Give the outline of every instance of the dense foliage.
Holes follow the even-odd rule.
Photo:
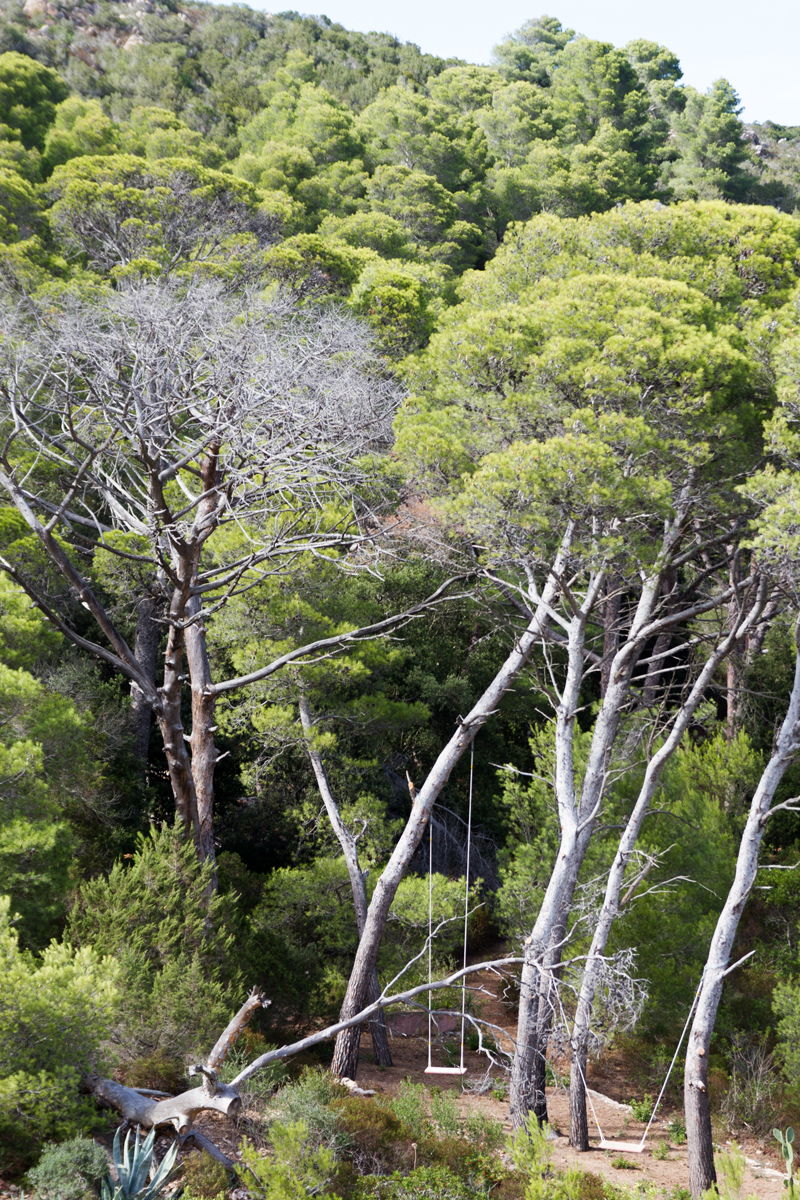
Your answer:
[[[684,486],[692,490],[694,543],[664,587],[664,603],[743,579],[752,563],[770,572],[772,595],[760,633],[716,673],[683,743],[663,772],[608,951],[635,979],[626,1016],[610,982],[596,1002],[597,1048],[616,1038],[648,1086],[683,1024],[733,870],[747,806],[769,755],[791,681],[797,591],[800,339],[800,129],[742,125],[734,87],[719,79],[705,95],[683,84],[676,54],[644,39],[620,48],[576,35],[549,16],[530,21],[496,48],[491,67],[438,59],[386,35],[352,33],[326,19],[208,5],[3,2],[0,29],[0,288],[2,292],[0,597],[0,1170],[20,1174],[52,1141],[31,1181],[41,1195],[69,1195],[98,1115],[79,1083],[102,1066],[135,1087],[181,1089],[189,1056],[205,1054],[251,985],[272,998],[251,1048],[336,1017],[359,940],[350,874],[320,797],[320,762],[346,828],[356,833],[367,902],[413,808],[406,777],[419,784],[514,646],[530,595],[519,581],[530,564],[549,563],[568,524],[572,587],[605,558],[613,581],[593,612],[572,753],[579,780],[608,683],[602,668]],[[558,844],[555,721],[567,661],[562,619],[444,787],[434,814],[434,968],[444,970],[461,955],[467,798],[474,801],[470,949],[501,938],[516,952],[537,918]],[[243,1150],[250,1193],[271,1200],[325,1187],[352,1197],[465,1196],[496,1183],[498,1196],[541,1195],[544,1145],[510,1172],[496,1166],[497,1131],[411,1089],[371,1109],[309,1072],[258,1118],[274,1154]],[[798,815],[784,810],[768,827],[764,884],[749,901],[736,948],[759,951],[727,984],[714,1048],[715,1106],[735,1120],[774,1121],[746,1113],[742,1079],[760,1063],[786,1113],[800,1102],[800,908]],[[667,720],[734,607],[708,605],[666,644],[654,636],[643,652],[610,761],[602,824],[587,855],[568,935],[580,961],[617,840]],[[233,680],[208,718],[213,804],[201,863],[179,799],[177,752],[152,714],[157,664],[172,665],[177,633],[203,626],[187,657],[209,686]],[[421,952],[428,923],[427,859],[420,850],[398,889],[377,962],[384,981]],[[221,515],[191,519],[209,414],[217,421],[212,480],[226,479]],[[175,673],[172,722],[200,763],[198,677]],[[300,661],[297,650],[412,610],[391,634]],[[130,414],[140,394],[181,394],[181,406],[152,437]],[[130,649],[153,660],[151,698],[124,667]],[[467,580],[455,598],[420,613],[415,607],[453,575]],[[200,578],[206,609],[177,612]],[[281,413],[263,417],[264,375]],[[791,766],[778,798],[797,794],[798,767]],[[403,978],[409,987],[428,972],[422,959]],[[565,1197],[592,1184],[565,1177]]]

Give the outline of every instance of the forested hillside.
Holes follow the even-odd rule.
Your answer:
[[[536,1197],[600,1198],[590,1175],[554,1176],[538,1128],[558,1077],[569,1083],[571,1145],[587,1150],[586,1074],[611,1055],[631,1077],[623,1099],[659,1090],[685,1022],[694,1017],[667,1094],[676,1137],[688,1130],[692,1195],[713,1183],[712,1144],[800,1119],[799,666],[800,128],[742,125],[734,84],[719,79],[704,95],[683,83],[678,55],[644,39],[620,48],[577,35],[549,16],[531,20],[495,48],[491,67],[439,59],[384,34],[351,32],[325,18],[206,5],[30,0],[0,4],[0,963],[0,1173],[44,1197],[80,1200],[102,1176],[90,1139],[118,1123],[171,1125],[209,1153],[196,1113],[246,1111],[234,1135],[242,1181],[253,1197]],[[470,962],[502,960],[503,1027],[470,998],[470,1040],[526,1139],[501,1163],[497,1128],[406,1087],[391,1104],[346,1094],[331,1077],[355,1079],[360,1059],[393,1070],[383,1000],[460,969]],[[185,1170],[189,1200],[227,1190],[210,1176]],[[278,1061],[298,1042],[307,1073],[287,1084]],[[454,978],[432,1003],[458,1013],[462,983]],[[238,1074],[273,1047],[284,1048],[248,1080]],[[165,1118],[152,1094],[178,1097]]]

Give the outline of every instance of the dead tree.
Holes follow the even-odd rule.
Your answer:
[[[691,485],[686,485],[672,517],[666,524],[649,572],[641,572],[636,605],[619,637],[608,674],[608,683],[592,735],[589,755],[582,781],[577,780],[573,751],[573,737],[587,670],[592,669],[587,644],[588,626],[604,594],[605,577],[615,564],[600,562],[588,571],[580,595],[573,580],[567,609],[558,619],[566,641],[567,665],[562,684],[550,670],[550,691],[556,712],[555,733],[556,746],[554,791],[562,833],[553,868],[532,932],[525,942],[517,1038],[511,1085],[511,1116],[516,1125],[523,1125],[531,1111],[541,1123],[547,1119],[545,1087],[546,1052],[553,1011],[553,990],[568,927],[570,911],[581,870],[606,794],[618,735],[635,700],[636,670],[653,665],[643,655],[646,646],[658,645],[659,638],[728,603],[736,594],[736,585],[698,595],[696,586],[679,597],[664,592],[663,581],[677,569],[694,561],[698,546],[683,547],[697,497]],[[706,573],[700,573],[697,583],[702,583]]]
[[[331,653],[349,640],[381,634],[424,609],[424,605],[348,634],[315,641],[237,678],[214,679],[208,647],[215,611],[271,574],[286,575],[308,551],[344,563],[350,550],[373,540],[377,525],[355,498],[361,455],[387,447],[399,390],[383,377],[366,328],[334,308],[298,311],[282,296],[268,302],[206,282],[165,282],[140,284],[96,298],[70,297],[44,307],[7,301],[0,317],[3,327],[0,390],[4,405],[0,484],[26,522],[63,584],[56,590],[18,561],[0,559],[0,564],[67,639],[127,678],[135,696],[141,749],[150,709],[161,732],[177,814],[194,836],[201,859],[214,858],[215,705],[219,696],[261,680],[291,661]],[[162,667],[154,678],[152,636],[132,650],[92,582],[92,557],[100,548],[146,583],[140,602],[155,605],[167,636]],[[77,603],[89,612],[95,632],[77,628],[72,614]],[[184,730],[182,707],[187,684],[191,694],[191,731]],[[46,486],[40,486],[39,465],[45,469]]]
[[[413,798],[411,814],[386,866],[378,880],[367,914],[341,1010],[342,1030],[337,1039],[332,1066],[334,1075],[352,1077],[357,1067],[361,1028],[351,1019],[353,1014],[364,1008],[375,969],[383,934],[394,897],[426,829],[434,805],[451,772],[471,743],[476,733],[494,713],[506,693],[520,676],[545,633],[561,587],[560,582],[569,560],[574,527],[569,521],[552,564],[546,569],[544,582],[540,592],[533,571],[529,572],[527,598],[530,608],[527,612],[527,625],[494,678],[439,754],[421,787]]]
[[[358,839],[344,821],[334,796],[321,754],[312,741],[314,725],[307,696],[301,685],[299,697],[299,713],[306,741],[306,748],[329,821],[340,845],[347,868],[353,896],[354,908],[359,939],[363,936],[368,907],[366,884],[367,872],[363,871],[359,862]],[[383,1012],[381,1009],[369,1024],[376,1064],[384,1066],[392,1066],[392,1060]],[[381,994],[376,964],[367,994],[367,1002],[371,1003]]]

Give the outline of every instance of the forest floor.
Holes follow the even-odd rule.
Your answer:
[[[621,1152],[601,1149],[590,1109],[590,1138],[593,1148],[582,1154],[568,1146],[569,1113],[567,1088],[553,1087],[547,1093],[549,1120],[555,1135],[552,1163],[557,1169],[574,1165],[612,1180],[617,1186],[652,1185],[665,1196],[679,1200],[679,1190],[688,1189],[689,1177],[686,1145],[670,1142],[668,1127],[673,1118],[682,1118],[682,1109],[667,1103],[656,1116],[643,1153],[624,1152],[622,1157],[629,1167],[614,1166]],[[511,1132],[507,1099],[502,1096],[505,1074],[499,1067],[491,1070],[496,1095],[492,1093],[487,1076],[488,1059],[481,1054],[465,1051],[466,1075],[425,1075],[428,1058],[425,1014],[419,1014],[418,1020],[403,1018],[399,1023],[407,1027],[417,1024],[418,1032],[402,1036],[396,1032],[390,1039],[394,1065],[386,1069],[375,1066],[369,1034],[362,1037],[360,1062],[356,1081],[361,1088],[374,1090],[380,1095],[393,1096],[405,1079],[455,1091],[463,1114],[477,1111],[502,1122],[507,1133]],[[590,1067],[588,1081],[594,1107],[606,1138],[639,1144],[645,1127],[634,1119],[628,1100],[638,1091],[631,1081],[632,1065],[620,1052],[611,1052]],[[739,1130],[735,1137],[749,1161],[741,1194],[761,1200],[776,1200],[784,1194],[777,1143],[770,1137],[759,1139]],[[472,1005],[483,1021],[491,1023],[497,1043],[510,1051],[516,1030],[514,1009],[503,997],[504,986],[491,971],[472,976]],[[236,1130],[226,1119],[205,1113],[196,1124],[232,1158],[238,1158]],[[433,1065],[448,1065],[440,1047],[433,1048]],[[670,1145],[666,1158],[656,1158],[653,1153],[663,1141]]]
[[[686,1144],[671,1143],[668,1127],[674,1117],[682,1118],[682,1109],[666,1103],[651,1126],[644,1153],[624,1152],[622,1157],[631,1166],[615,1167],[621,1152],[601,1149],[591,1109],[589,1113],[591,1151],[577,1152],[568,1145],[569,1107],[566,1087],[547,1088],[548,1119],[555,1135],[552,1164],[558,1168],[573,1166],[610,1178],[615,1184],[652,1184],[669,1195],[688,1188],[689,1178]],[[425,1076],[428,1057],[427,1036],[392,1037],[393,1068],[375,1067],[368,1035],[363,1038],[357,1084],[380,1093],[393,1094],[406,1077],[459,1092],[463,1112],[479,1110],[488,1116],[502,1121],[507,1132],[511,1132],[507,1100],[479,1090],[487,1078],[487,1057],[465,1051],[466,1076]],[[631,1065],[621,1054],[611,1053],[589,1067],[587,1083],[605,1138],[639,1144],[646,1126],[636,1121],[627,1102],[637,1090],[631,1083]],[[755,1138],[746,1131],[737,1131],[736,1140],[749,1160],[741,1195],[756,1196],[760,1200],[776,1200],[784,1194],[779,1148],[773,1137]],[[514,1011],[503,998],[504,986],[493,972],[481,972],[471,977],[473,1004],[481,1019],[492,1024],[494,1036],[501,1048],[512,1049],[516,1026]],[[670,1144],[667,1158],[657,1158],[652,1154],[662,1141]],[[433,1065],[445,1065],[445,1059],[433,1049]],[[490,947],[484,956],[489,959],[495,949],[502,955],[505,947]],[[491,1073],[500,1083],[505,1075],[496,1068]]]
[[[688,1166],[686,1145],[671,1142],[668,1127],[673,1118],[682,1118],[682,1109],[666,1102],[651,1126],[644,1153],[601,1149],[591,1108],[589,1112],[591,1151],[579,1154],[568,1145],[569,1116],[568,1095],[565,1086],[547,1089],[548,1115],[554,1137],[552,1163],[559,1170],[572,1165],[607,1178],[615,1184],[656,1190],[672,1200],[688,1200]],[[466,1075],[425,1075],[428,1060],[427,1017],[422,1013],[392,1021],[410,1030],[405,1036],[396,1031],[390,1040],[394,1066],[386,1068],[375,1066],[369,1033],[363,1035],[356,1083],[381,1095],[393,1096],[406,1079],[455,1092],[463,1114],[478,1112],[502,1122],[506,1132],[511,1133],[507,1098],[502,1095],[507,1077],[501,1067],[491,1067],[485,1055],[465,1051]],[[620,1052],[611,1052],[589,1067],[588,1083],[595,1111],[607,1139],[638,1144],[646,1127],[635,1120],[628,1101],[638,1090],[632,1082],[632,1064]],[[746,1131],[737,1131],[735,1138],[749,1161],[741,1195],[764,1200],[777,1200],[785,1194],[777,1144],[772,1137],[756,1138]],[[514,1008],[503,998],[504,984],[490,971],[471,976],[472,1009],[493,1027],[492,1032],[499,1046],[511,1051],[516,1030]],[[218,1114],[204,1113],[195,1121],[196,1127],[236,1162],[240,1157],[238,1143],[246,1128]],[[0,1182],[0,1200],[17,1200],[19,1189]],[[440,1044],[433,1044],[433,1065],[449,1065]],[[165,1136],[156,1142],[159,1156],[167,1149],[171,1139]],[[111,1134],[96,1139],[110,1152]],[[669,1145],[666,1157],[654,1157],[655,1149],[663,1155],[662,1142]],[[456,1032],[450,1046],[459,1046]]]

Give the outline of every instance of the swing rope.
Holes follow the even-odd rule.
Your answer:
[[[474,773],[474,732],[471,742],[469,777],[465,885],[465,907],[462,966],[466,971],[467,959],[471,842]],[[436,1067],[432,1065],[432,1009],[431,1005],[432,993],[429,992],[428,1017],[428,1065],[425,1073],[446,1074],[466,1074],[464,1059],[465,1048],[466,1000],[466,974],[462,979],[462,995],[460,1049],[460,1067]],[[429,916],[428,939],[428,982],[432,984],[432,946],[433,924],[432,920],[433,880],[433,822],[429,819]]]
[[[581,1064],[580,1057],[573,1052],[573,1060],[577,1066],[592,1115],[600,1137],[600,1146],[619,1149],[625,1149],[637,1153],[643,1152],[648,1134],[664,1094],[690,1024],[700,993],[705,972],[704,968],[683,1029],[660,1091],[643,1134],[639,1143],[628,1142],[608,1141],[602,1131]],[[565,1029],[569,1035],[569,1026],[557,986],[556,993]]]

